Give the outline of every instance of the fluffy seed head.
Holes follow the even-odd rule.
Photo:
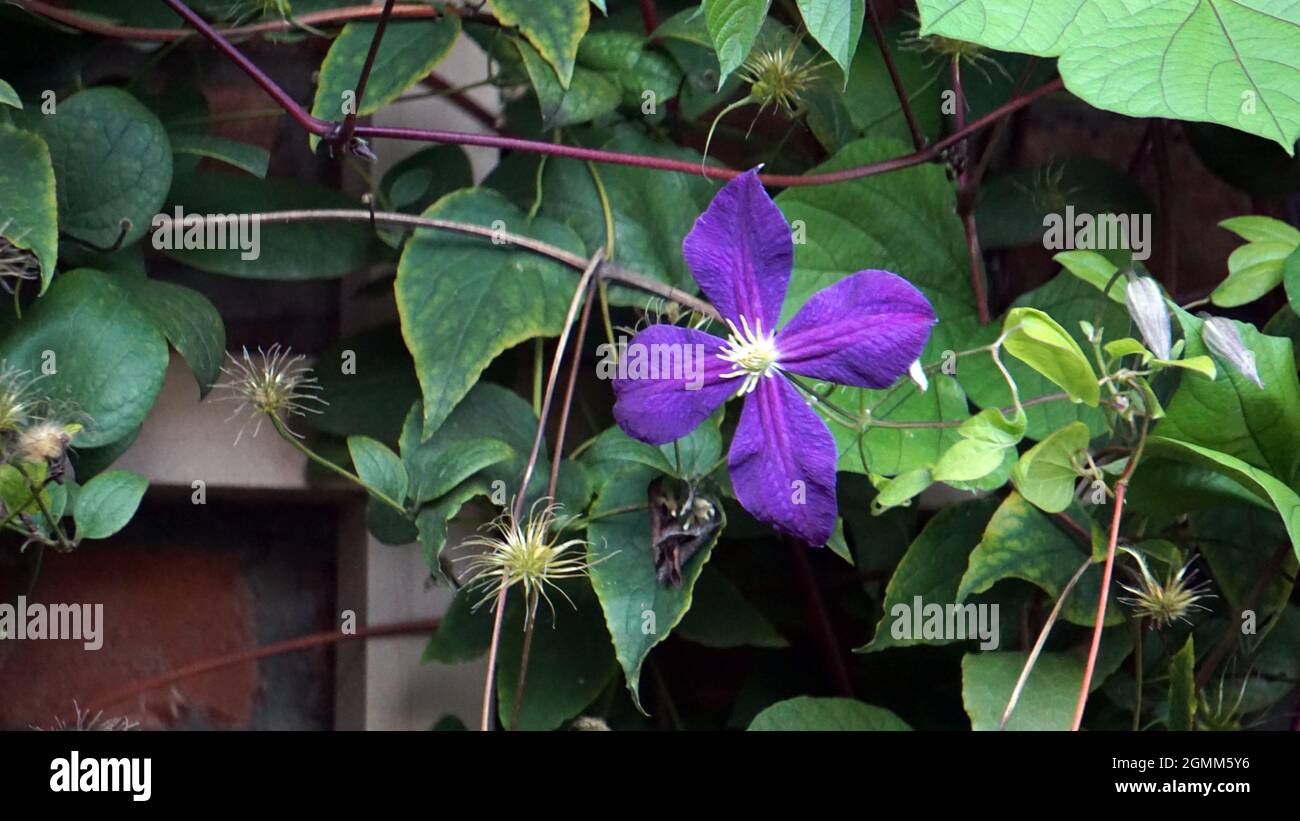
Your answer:
[[[1119,601],[1132,607],[1138,617],[1150,620],[1157,629],[1165,628],[1176,621],[1190,622],[1190,615],[1194,610],[1209,611],[1199,601],[1215,597],[1207,592],[1209,581],[1192,584],[1189,574],[1191,560],[1174,569],[1172,565],[1163,582],[1153,576],[1143,555],[1139,552],[1126,548],[1121,548],[1135,559],[1138,570],[1133,574],[1134,586],[1119,584],[1122,588],[1133,595],[1129,597],[1119,597]]]
[[[31,394],[30,388],[40,377],[32,377],[28,371],[0,362],[0,433],[17,430],[28,422],[34,412],[37,401]]]
[[[40,276],[40,265],[36,256],[31,252],[17,246],[8,239],[0,236],[0,286],[10,293],[14,290],[11,281],[23,281],[38,280]]]
[[[771,105],[782,109],[787,116],[794,116],[801,107],[803,97],[817,81],[824,64],[815,62],[811,59],[799,63],[796,57],[796,43],[773,50],[756,50],[742,65],[739,71],[740,78],[750,84],[750,96],[760,103],[760,111]]]
[[[253,433],[254,437],[259,433],[262,416],[272,416],[287,422],[290,417],[322,412],[322,408],[327,402],[317,394],[321,389],[310,368],[303,364],[305,357],[277,344],[265,350],[259,348],[257,358],[253,357],[245,347],[240,357],[228,353],[228,364],[220,369],[227,379],[216,387],[227,392],[218,399],[238,401],[238,405],[230,418],[234,418],[248,411],[257,418]],[[236,443],[244,432],[242,426]]]
[[[530,623],[535,617],[539,601],[544,599],[554,612],[547,588],[553,588],[569,599],[555,582],[587,575],[590,566],[585,550],[588,543],[581,539],[560,540],[552,531],[559,505],[543,499],[533,504],[525,522],[519,523],[507,512],[489,524],[485,533],[465,540],[464,547],[481,551],[461,558],[473,575],[467,587],[484,592],[476,607],[496,598],[502,590],[518,584],[525,595],[526,617]]]
[[[39,421],[22,430],[18,438],[17,451],[23,460],[32,463],[54,463],[62,459],[76,434],[83,427],[77,423],[70,424],[54,421]]]

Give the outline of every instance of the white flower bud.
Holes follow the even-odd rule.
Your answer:
[[[1208,349],[1262,389],[1265,385],[1258,373],[1254,353],[1248,349],[1242,341],[1234,322],[1223,317],[1207,316],[1202,327],[1201,338]]]
[[[1166,360],[1170,358],[1171,346],[1171,329],[1169,313],[1159,286],[1153,278],[1144,276],[1130,279],[1126,287],[1125,298],[1129,313],[1136,324],[1147,347],[1159,359]]]

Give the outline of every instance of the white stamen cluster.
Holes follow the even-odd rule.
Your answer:
[[[735,366],[732,371],[721,374],[722,379],[743,377],[743,381],[737,395],[741,396],[751,393],[757,386],[760,378],[774,375],[778,369],[779,352],[776,347],[774,330],[765,335],[761,326],[761,318],[756,319],[754,327],[750,328],[746,319],[742,314],[740,330],[731,320],[726,320],[731,332],[722,351],[717,356]]]

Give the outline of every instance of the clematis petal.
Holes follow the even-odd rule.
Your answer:
[[[823,545],[832,536],[837,511],[835,490],[837,455],[834,439],[824,423],[807,404],[788,380],[778,375],[762,379],[754,393],[747,398],[729,455],[730,475],[737,499],[751,514],[782,532],[815,546]]]
[[[926,297],[908,281],[888,271],[866,270],[850,276],[814,294],[777,336],[781,367],[791,372],[840,384],[871,388],[885,388],[906,372],[924,349],[937,316]]]
[[[758,179],[756,170],[751,170],[731,181],[720,190],[683,242],[684,257],[704,293],[723,316],[739,325],[742,315],[752,327],[759,318],[765,330],[774,329],[779,318],[793,265],[793,242],[787,222]]]
[[[645,329],[632,338],[622,353],[612,386],[617,400],[612,411],[616,421],[629,436],[651,444],[665,444],[689,434],[740,387],[736,380],[720,378],[733,367],[717,356],[724,341],[702,331],[666,324],[656,324]]]

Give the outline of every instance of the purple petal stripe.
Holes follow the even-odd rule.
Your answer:
[[[789,227],[782,213],[765,191],[754,170],[734,179],[720,190],[683,242],[684,257],[704,293],[724,317],[739,325],[741,316],[747,317],[751,328],[759,318],[765,331],[774,329],[779,319],[793,264],[793,244]]]
[[[850,276],[814,294],[777,336],[780,367],[793,373],[845,385],[879,389],[891,385],[922,354],[937,316],[926,297],[905,279],[887,271],[867,270]]]
[[[613,385],[616,401],[613,412],[616,421],[629,436],[651,444],[664,444],[680,438],[691,432],[741,386],[737,379],[722,379],[719,375],[732,369],[731,364],[717,357],[724,341],[704,332],[666,324],[656,324],[638,333],[625,347]]]
[[[823,545],[832,536],[837,512],[835,491],[837,454],[834,440],[826,426],[787,379],[778,375],[763,378],[754,393],[747,397],[729,455],[731,480],[738,500],[756,518],[771,525],[779,531],[815,546]]]

